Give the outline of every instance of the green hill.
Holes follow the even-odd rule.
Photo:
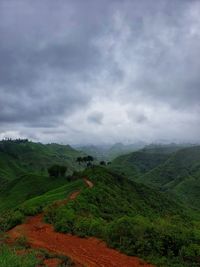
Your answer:
[[[18,178],[8,183],[7,184],[4,188],[0,190],[0,211],[10,208],[14,208],[15,207],[19,204],[35,196],[40,195],[50,190],[58,187],[65,184],[67,181],[66,177],[62,177],[56,178],[47,176],[43,176],[36,174],[26,174],[22,175]]]
[[[50,190],[63,185],[67,182],[65,177],[54,178],[48,176],[48,167],[57,164],[63,165],[67,167],[67,175],[71,174],[75,169],[80,168],[76,161],[76,157],[84,155],[69,146],[65,146],[56,144],[48,144],[46,145],[39,143],[30,142],[26,140],[8,140],[6,141],[0,141],[0,210],[14,207],[22,202],[35,196],[40,195]]]
[[[196,250],[200,250],[199,221],[193,222],[187,209],[166,196],[166,195],[148,187],[125,178],[106,169],[98,167],[85,170],[81,175],[87,178],[94,183],[94,188],[84,188],[78,198],[64,206],[56,207],[51,205],[45,209],[45,217],[47,222],[52,223],[57,231],[71,233],[82,237],[95,236],[105,240],[109,246],[116,248],[130,255],[136,255],[141,257],[160,266],[170,267],[174,266],[198,266],[198,257],[194,256]],[[186,258],[189,253],[194,255],[192,257]]]
[[[157,153],[152,153],[147,150],[142,150],[135,152],[125,155],[120,156],[113,160],[110,165],[109,168],[134,180],[135,179],[154,168],[160,164],[164,162],[169,158],[169,154],[156,152]]]
[[[165,191],[173,193],[181,199],[190,205],[194,207],[200,208],[200,193],[199,195],[200,189],[200,146],[196,146],[194,147],[186,148],[178,151],[172,155],[169,159],[144,175],[139,178],[138,181],[153,186],[155,186]]]
[[[77,166],[75,159],[79,156],[84,154],[79,152],[72,148],[68,145],[50,144],[45,145],[40,143],[36,143],[22,140],[18,142],[14,140],[9,140],[7,141],[0,141],[0,175],[1,179],[6,179],[11,180],[17,177],[18,174],[22,172],[30,172],[43,174],[47,174],[47,168],[53,164],[64,164],[71,170],[75,169]]]
[[[124,175],[130,179],[147,185],[152,187],[156,187],[160,190],[171,194],[178,199],[195,208],[200,208],[200,146],[194,146],[183,148],[180,146],[148,146],[142,150],[118,157],[107,167]]]
[[[91,155],[98,160],[105,160],[109,161],[114,159],[116,157],[125,154],[135,151],[136,151],[144,147],[145,144],[142,142],[136,142],[138,143],[128,144],[127,145],[120,143],[116,143],[112,145],[89,145],[77,147],[78,150],[82,151],[87,154]]]
[[[200,163],[200,146],[173,151],[171,149],[165,150],[158,148],[146,148],[140,151],[119,157],[106,167],[92,166],[70,176],[71,172],[80,168],[75,159],[82,154],[68,146],[63,146],[55,144],[46,145],[25,141],[6,141],[0,142],[0,178],[3,183],[0,187],[0,230],[6,230],[22,222],[27,215],[33,215],[43,211],[45,215],[45,220],[53,225],[57,231],[70,233],[84,237],[95,236],[107,242],[109,246],[117,249],[127,254],[139,256],[159,266],[168,267],[194,267],[199,266],[200,250],[200,220],[195,212],[176,198],[176,197],[198,207],[199,200],[198,187]],[[66,176],[56,177],[50,177],[47,173],[47,168],[53,164],[60,164],[68,166],[68,172]],[[63,202],[71,193],[82,190],[76,199],[67,203]],[[87,188],[82,180],[86,177],[95,185],[91,188]],[[58,204],[57,200],[61,200],[62,205]],[[149,188],[145,183],[150,184]]]

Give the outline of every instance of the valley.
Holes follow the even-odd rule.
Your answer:
[[[13,253],[19,245],[19,240],[26,240],[26,242],[20,241],[20,250],[24,250],[27,258],[32,257],[31,262],[46,262],[47,266],[53,262],[58,266],[64,264],[63,256],[67,266],[86,266],[90,267],[105,266],[127,267],[144,266],[189,266],[199,266],[200,220],[198,213],[199,205],[198,194],[195,195],[194,187],[198,193],[199,152],[199,146],[177,149],[157,147],[153,149],[148,147],[116,158],[110,164],[102,166],[96,159],[87,166],[87,162],[78,163],[77,158],[85,155],[67,146],[48,145],[26,142],[15,143],[11,141],[3,146],[0,159],[1,164],[0,179],[5,182],[1,185],[0,225],[2,240],[2,258],[7,253]],[[52,164],[58,166],[65,166],[66,173],[53,176],[47,171]],[[44,249],[49,252],[45,254],[38,259],[38,249]],[[187,190],[180,191],[180,181],[183,186],[187,180]],[[8,234],[11,238],[4,237],[3,232]],[[27,263],[23,267],[35,266]],[[17,259],[21,260],[20,255],[16,255]],[[30,247],[34,252],[29,253]],[[7,158],[7,164],[3,164]],[[30,164],[34,159],[34,165]],[[188,201],[192,197],[193,201]],[[7,244],[11,244],[9,249]]]

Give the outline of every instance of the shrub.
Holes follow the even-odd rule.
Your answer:
[[[24,219],[24,215],[18,210],[14,211],[10,210],[1,215],[0,220],[0,231],[4,232],[10,229],[18,224],[22,223],[22,222]]]
[[[33,267],[37,266],[39,261],[38,260],[33,253],[29,253],[24,255],[17,255],[14,250],[5,245],[1,246],[0,247],[0,266],[3,267],[25,267]]]

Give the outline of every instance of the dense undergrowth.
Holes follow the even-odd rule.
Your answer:
[[[0,245],[0,266],[3,267],[36,267],[39,262],[39,261],[36,257],[33,252],[27,253],[23,255],[18,255],[16,252],[16,250],[5,245]]]
[[[71,267],[75,266],[74,262],[68,257],[67,256],[51,253],[44,249],[33,249],[29,247],[28,240],[24,237],[19,237],[12,245],[0,244],[0,266],[3,267],[30,267],[43,266],[47,266],[45,262],[47,260],[56,259],[59,265],[59,267]]]

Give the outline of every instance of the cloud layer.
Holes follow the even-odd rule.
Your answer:
[[[93,0],[41,1],[13,0],[9,1],[1,0],[0,6],[0,137],[25,137],[46,142],[80,143],[127,142],[133,142],[139,140],[150,142],[159,140],[199,142],[200,126],[200,60],[200,2],[191,0],[176,0],[172,1],[162,0],[130,0],[120,1],[116,0],[104,1]]]

